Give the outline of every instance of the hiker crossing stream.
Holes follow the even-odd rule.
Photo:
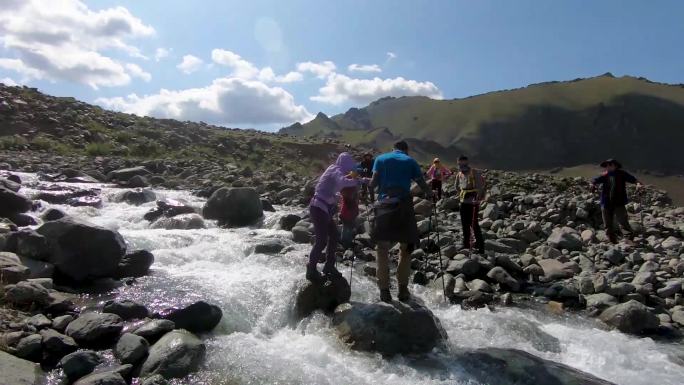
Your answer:
[[[153,229],[142,216],[156,205],[153,201],[137,206],[111,200],[121,190],[97,184],[103,198],[102,208],[52,205],[72,216],[120,232],[131,249],[147,249],[156,256],[151,274],[115,290],[116,298],[136,300],[154,311],[173,305],[202,300],[218,305],[224,311],[222,320],[213,332],[202,336],[207,344],[207,358],[200,371],[177,383],[204,384],[506,384],[518,383],[520,371],[554,372],[556,362],[575,369],[576,373],[564,367],[566,375],[584,376],[583,372],[612,383],[629,385],[662,384],[680,384],[684,371],[684,358],[681,346],[606,330],[595,321],[570,314],[554,315],[533,304],[528,306],[467,311],[445,304],[440,291],[412,284],[411,290],[439,319],[448,336],[446,345],[426,355],[383,357],[378,354],[350,350],[337,336],[328,316],[317,312],[293,326],[290,321],[297,288],[301,285],[310,246],[291,242],[292,233],[278,229],[279,217],[300,209],[277,207],[276,213],[267,213],[260,227],[225,229],[207,220],[203,229],[179,230]],[[352,301],[372,303],[377,301],[377,284],[360,269],[353,273]],[[205,201],[186,191],[155,190],[158,198],[177,199],[199,208]],[[20,174],[28,192],[34,191],[39,181],[35,174]],[[255,246],[266,243],[285,246],[279,253],[255,252]],[[349,279],[349,265],[339,269]]]

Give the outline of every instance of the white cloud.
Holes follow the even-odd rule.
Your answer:
[[[438,99],[443,97],[441,92],[437,86],[431,82],[421,82],[413,80],[408,80],[401,77],[390,79],[383,79],[376,77],[372,79],[356,79],[343,75],[334,73],[329,76],[325,85],[319,89],[319,94],[310,98],[311,100],[319,102],[338,105],[347,102],[351,102],[359,104],[366,104],[379,98],[387,96],[415,96],[420,95]]]
[[[231,51],[220,49],[214,49],[211,54],[213,62],[231,68],[232,70],[230,77],[238,78],[246,80],[257,79],[263,82],[292,83],[303,79],[302,73],[291,71],[284,75],[276,75],[271,67],[265,67],[260,69],[252,63],[246,60],[239,55]]]
[[[186,74],[190,74],[200,69],[200,68],[203,63],[202,59],[192,55],[184,55],[181,62],[176,67]]]
[[[215,63],[229,67],[233,70],[231,76],[243,79],[251,79],[259,75],[259,69],[251,63],[235,53],[227,50],[219,49],[213,49],[211,55],[212,59]]]
[[[168,57],[170,53],[171,49],[161,48],[157,48],[155,52],[155,61],[159,62],[160,61],[163,59]]]
[[[387,61],[393,60],[397,58],[397,55],[393,52],[389,51],[386,53],[387,57]]]
[[[15,81],[12,79],[8,77],[3,77],[5,78],[0,78],[0,83],[2,83],[6,85],[7,86],[18,86],[19,84]]]
[[[128,84],[133,76],[140,76],[140,71],[132,73],[138,69],[109,56],[104,52],[111,50],[119,50],[133,57],[145,58],[138,48],[129,44],[129,40],[154,34],[154,29],[135,17],[124,7],[116,7],[95,11],[90,10],[84,3],[78,0],[53,0],[48,2],[37,0],[5,0],[0,10],[0,43],[17,57],[2,60],[18,60],[12,65],[14,70],[29,78],[69,81],[88,85],[95,89],[101,86],[116,86]]]
[[[380,66],[376,64],[364,65],[356,64],[352,64],[348,66],[348,71],[353,72],[362,72],[369,73],[373,72],[377,73],[382,72],[382,70]]]
[[[173,91],[163,89],[157,94],[141,96],[133,94],[126,97],[100,98],[95,102],[105,107],[140,115],[196,121],[203,121],[224,126],[247,124],[261,125],[277,123],[288,124],[297,121],[307,121],[314,117],[302,106],[296,104],[292,95],[280,87],[271,87],[259,81],[234,78],[219,78],[206,87]]]
[[[325,61],[317,63],[309,61],[305,62],[299,63],[297,65],[297,70],[300,72],[309,72],[315,75],[320,78],[324,78],[333,73],[336,69],[336,65],[331,61]]]
[[[147,82],[151,81],[151,74],[147,72],[146,72],[139,66],[135,64],[131,63],[127,63],[125,66],[128,71],[132,76],[137,77]]]

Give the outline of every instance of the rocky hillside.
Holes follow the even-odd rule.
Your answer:
[[[383,149],[400,137],[412,142],[416,154],[425,161],[436,155],[453,162],[460,153],[469,154],[483,166],[500,169],[515,170],[545,169],[594,163],[609,156],[620,158],[629,168],[678,174],[684,172],[684,159],[676,155],[679,143],[684,143],[684,87],[651,82],[643,78],[625,77],[617,78],[607,74],[598,77],[562,82],[541,83],[519,89],[494,92],[462,99],[436,100],[420,97],[382,98],[363,108],[352,108],[345,113],[329,117],[319,113],[311,122],[284,127],[281,132],[300,136],[333,138],[354,144],[366,144]]]
[[[168,175],[167,179],[175,179],[177,184],[191,186],[201,179],[220,181],[236,177],[236,173],[250,175],[254,169],[266,169],[275,173],[298,172],[308,174],[327,166],[329,155],[341,151],[340,145],[330,140],[311,140],[249,130],[228,129],[199,123],[144,117],[110,111],[70,98],[48,96],[28,87],[8,87],[0,84],[0,151],[6,151],[7,159],[32,155],[44,158],[47,164],[58,161],[57,155],[88,165],[94,157],[121,164],[113,165],[113,169],[129,163],[137,163],[152,159],[158,163],[173,167],[174,175]],[[77,167],[82,170],[89,167]]]

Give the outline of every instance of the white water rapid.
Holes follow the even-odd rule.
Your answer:
[[[204,336],[208,346],[207,360],[202,371],[179,383],[204,384],[383,384],[399,385],[478,384],[459,363],[454,353],[463,348],[497,347],[523,350],[546,359],[562,363],[617,384],[632,385],[679,385],[684,383],[684,345],[634,337],[601,328],[596,322],[571,315],[555,316],[533,309],[503,308],[494,312],[488,310],[464,311],[458,306],[443,306],[439,296],[422,287],[412,287],[441,321],[449,336],[447,351],[435,352],[430,357],[419,360],[402,357],[387,360],[377,355],[351,351],[337,339],[327,317],[317,314],[293,328],[288,325],[288,313],[294,299],[296,282],[303,279],[305,259],[310,246],[293,244],[286,253],[274,256],[253,254],[253,246],[261,240],[275,237],[289,240],[290,233],[275,229],[279,218],[289,208],[280,208],[278,213],[268,213],[262,229],[223,229],[208,221],[206,230],[174,230],[150,229],[142,214],[156,206],[154,202],[138,206],[112,202],[107,199],[120,190],[102,185],[103,205],[101,209],[52,205],[71,215],[120,232],[131,249],[148,249],[156,256],[152,274],[118,290],[118,298],[137,300],[155,311],[176,303],[202,299],[221,306],[224,316],[219,326],[212,334]],[[353,301],[376,301],[377,291],[373,281],[357,270],[353,279]],[[199,207],[204,201],[187,192],[156,190],[157,196],[179,199]],[[19,174],[26,186],[22,192],[30,195],[38,180],[34,174]],[[343,272],[348,279],[350,268],[344,268]]]

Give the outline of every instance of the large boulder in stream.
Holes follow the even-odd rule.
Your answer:
[[[54,264],[56,269],[65,276],[74,281],[81,282],[94,278],[115,276],[120,262],[126,251],[126,247],[123,237],[117,232],[84,222],[77,221],[68,217],[57,220],[47,222],[37,229],[37,232],[45,237],[50,248],[48,262]]]
[[[184,330],[175,330],[166,334],[150,348],[148,357],[143,364],[140,373],[140,377],[142,378],[158,374],[168,379],[175,378],[182,378],[197,370],[204,358],[206,351],[206,347],[202,341],[194,335]]]
[[[336,277],[330,277],[326,280],[322,282],[315,282],[305,281],[298,290],[296,297],[293,311],[294,320],[298,322],[302,319],[307,317],[316,310],[321,310],[325,312],[332,312],[340,305],[349,301],[351,294],[351,289],[346,279],[341,276]]]
[[[456,354],[456,360],[472,378],[479,383],[509,385],[507,384],[527,385],[616,385],[609,382],[565,365],[540,358],[521,350],[494,348],[484,348],[471,351],[464,351]]]
[[[447,334],[434,314],[415,298],[406,303],[395,301],[391,304],[381,303],[368,304],[362,303],[348,303],[338,306],[335,311],[332,322],[336,329],[339,337],[354,350],[378,352],[386,356],[402,354],[427,353],[447,339]]]
[[[150,189],[137,188],[135,189],[120,192],[114,196],[113,200],[116,202],[121,202],[130,204],[138,206],[146,203],[156,201],[156,194]]]
[[[207,219],[213,219],[218,220],[220,224],[232,226],[248,226],[257,223],[263,216],[263,209],[260,197],[258,193],[255,189],[246,187],[234,188],[223,187],[214,192],[203,207],[203,216]]]

